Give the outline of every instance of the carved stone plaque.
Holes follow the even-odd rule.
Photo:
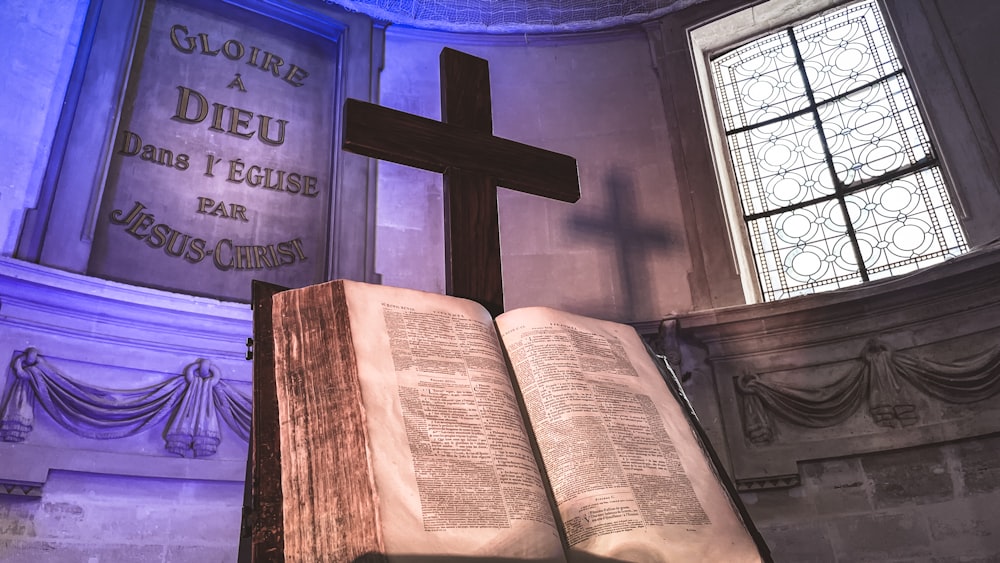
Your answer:
[[[322,281],[325,271],[333,171],[335,103],[338,56],[337,41],[230,5],[189,3],[176,0],[148,2],[139,32],[106,179],[89,266],[92,275],[164,289],[241,301],[249,300],[251,278],[294,287]]]

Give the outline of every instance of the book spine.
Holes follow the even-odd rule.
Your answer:
[[[348,311],[342,282],[332,282],[279,294],[274,298],[275,358],[281,444],[282,482],[286,561],[308,563],[334,561],[379,561],[385,558],[376,491],[371,464],[367,430]]]

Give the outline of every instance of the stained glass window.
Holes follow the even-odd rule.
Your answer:
[[[911,271],[955,256],[968,249],[946,189],[935,151],[877,4],[872,0],[839,9],[759,39],[714,58],[711,67],[743,215],[764,299],[768,301],[843,287]]]

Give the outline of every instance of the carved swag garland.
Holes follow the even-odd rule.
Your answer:
[[[172,453],[186,457],[206,457],[215,454],[221,440],[219,417],[244,440],[248,440],[251,416],[251,397],[221,379],[220,371],[209,361],[200,359],[188,365],[183,374],[149,387],[133,390],[106,389],[76,381],[62,374],[42,357],[34,347],[14,356],[12,363],[14,377],[8,384],[0,404],[0,440],[7,442],[23,442],[34,425],[34,407],[37,400],[53,419],[72,432],[88,438],[111,439],[133,435],[169,418],[165,433],[165,448]]]
[[[876,424],[886,427],[909,426],[918,421],[915,405],[909,398],[906,383],[928,395],[949,403],[973,403],[993,396],[1000,392],[1000,346],[966,359],[946,364],[918,358],[905,353],[896,353],[878,339],[872,339],[866,345],[859,359],[860,365],[846,376],[825,386],[809,388],[762,380],[758,374],[746,373],[734,382],[742,397],[742,416],[746,436],[755,445],[769,444],[774,438],[772,415],[801,426],[817,428],[830,426],[843,422],[867,401],[869,412]]]

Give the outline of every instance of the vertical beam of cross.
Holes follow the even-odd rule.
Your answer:
[[[446,285],[449,294],[477,300],[495,316],[503,311],[503,297],[496,185],[567,202],[576,202],[580,195],[576,161],[572,157],[496,137],[492,133],[491,101],[488,62],[446,47],[441,54],[442,123],[349,98],[345,104],[343,146],[347,151],[445,174],[445,217]]]
[[[494,316],[503,311],[502,273],[496,186],[497,179],[456,167],[445,169],[443,181],[444,195],[446,291],[449,295],[474,296],[483,303]],[[466,56],[454,50],[443,50],[440,57],[442,122],[482,134],[493,135],[491,92],[488,65],[484,60]]]

